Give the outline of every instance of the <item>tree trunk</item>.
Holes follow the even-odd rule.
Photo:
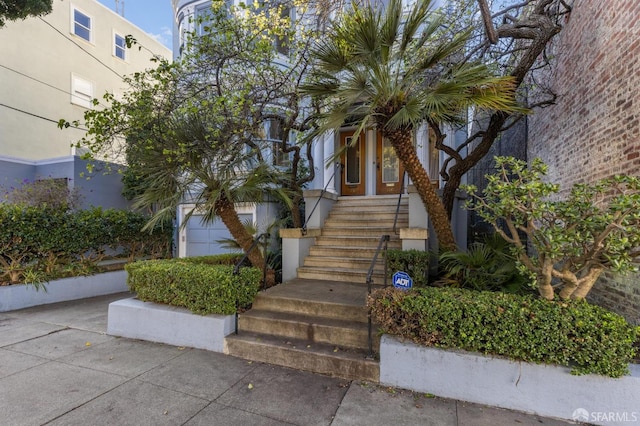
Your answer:
[[[232,236],[245,253],[253,266],[264,271],[265,264],[265,260],[260,250],[256,247],[249,252],[254,241],[253,237],[249,234],[240,220],[233,204],[226,196],[223,195],[215,201],[215,211],[227,228]],[[268,287],[275,285],[275,275],[274,271],[268,270],[265,286]]]
[[[449,217],[444,207],[423,166],[418,157],[412,142],[411,133],[411,129],[400,129],[389,132],[383,130],[383,136],[388,138],[419,194],[421,199],[425,206],[439,242],[440,250],[453,251],[457,250],[457,246],[453,234]],[[385,126],[379,126],[383,129]]]
[[[554,300],[555,294],[552,284],[552,276],[553,264],[546,259],[537,274],[537,281],[538,291],[541,297],[547,300]]]
[[[302,228],[303,224],[300,212],[300,205],[303,200],[303,197],[297,193],[292,197],[292,204],[290,209],[292,217],[293,228]]]
[[[577,281],[577,286],[569,287],[571,286],[565,286],[560,293],[560,297],[564,299],[568,299],[568,298],[580,300],[584,299],[590,291],[604,269],[605,268],[599,267],[592,267],[586,275],[578,280]]]

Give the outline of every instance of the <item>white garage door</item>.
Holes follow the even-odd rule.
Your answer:
[[[222,221],[218,219],[211,223],[204,224],[202,220],[202,215],[193,214],[189,219],[186,226],[186,257],[199,256],[232,252],[233,251],[222,247],[217,243],[218,240],[231,238],[231,235]],[[253,214],[239,214],[241,222],[249,221],[253,219]]]

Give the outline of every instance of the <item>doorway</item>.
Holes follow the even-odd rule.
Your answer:
[[[341,176],[341,194],[349,196],[361,195],[365,195],[366,191],[365,165],[366,163],[365,132],[361,132],[356,142],[353,137],[354,131],[349,132],[342,132],[340,135],[340,146],[343,151],[341,158],[342,171]]]
[[[389,141],[382,136],[381,132],[377,131],[376,134],[376,195],[400,194],[402,188],[402,181],[404,173],[404,169],[393,147]]]

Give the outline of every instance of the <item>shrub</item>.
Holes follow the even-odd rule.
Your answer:
[[[480,241],[471,244],[467,252],[444,252],[440,255],[439,262],[445,276],[438,282],[449,286],[466,288],[481,291],[499,291],[522,294],[531,292],[533,283],[529,277],[520,271],[515,256],[511,255],[513,247],[497,234],[493,234]]]
[[[584,299],[602,272],[607,269],[622,273],[636,270],[640,257],[640,178],[621,175],[599,181],[594,184],[575,184],[566,200],[556,202],[551,198],[559,192],[559,185],[543,181],[548,167],[539,159],[534,159],[529,168],[525,162],[508,157],[496,157],[497,174],[487,176],[488,183],[482,196],[474,195],[475,189],[470,185],[466,189],[472,193],[473,204],[468,204],[506,240],[514,245],[519,263],[535,277],[538,290],[541,296],[549,300],[554,299],[556,287],[560,289],[558,295],[563,299]],[[528,254],[527,241],[523,240],[521,234],[526,235],[534,254]]]
[[[78,266],[83,273],[97,270],[96,262],[104,258],[107,249],[111,249],[114,254],[117,250],[126,252],[130,258],[146,256],[156,257],[169,254],[172,232],[171,227],[155,228],[150,232],[142,231],[148,219],[141,214],[125,211],[95,208],[77,211],[45,206],[34,206],[0,203],[0,285],[29,282],[36,277],[42,281],[68,276],[78,273]]]
[[[513,359],[539,363],[557,364],[572,367],[572,374],[596,373],[616,378],[628,373],[628,364],[636,352],[633,346],[640,330],[630,325],[621,317],[604,309],[579,300],[553,301],[527,296],[489,292],[480,292],[463,289],[426,287],[405,292],[390,288],[375,292],[368,300],[373,320],[379,324],[383,332],[400,336],[424,345],[459,349],[503,356]]]
[[[190,259],[155,260],[135,262],[124,266],[128,273],[127,283],[132,292],[136,292],[140,300],[184,307],[195,313],[204,315],[211,314],[229,315],[235,313],[238,307],[246,307],[252,303],[258,291],[262,275],[260,270],[250,267],[241,268],[238,275],[233,275],[233,266],[222,264],[213,264],[214,260],[212,255],[208,263]],[[227,262],[230,258],[224,257],[220,262]]]
[[[395,272],[400,271],[408,273],[413,280],[415,286],[425,286],[428,282],[428,269],[431,256],[429,252],[414,250],[387,250],[386,258],[387,262],[387,270],[389,280]]]
[[[11,188],[6,192],[5,197],[8,203],[34,207],[45,207],[65,210],[78,208],[82,201],[80,193],[77,188],[69,189],[67,179],[53,178],[47,178],[34,181],[24,180],[21,186],[15,188]]]

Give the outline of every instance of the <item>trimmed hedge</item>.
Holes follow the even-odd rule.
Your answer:
[[[429,252],[414,250],[387,250],[386,257],[388,278],[391,279],[394,273],[398,271],[402,271],[408,273],[413,280],[415,286],[426,286],[428,283],[428,273],[431,254]]]
[[[237,276],[233,276],[233,265],[226,264],[232,257],[224,255],[217,259],[215,255],[196,258],[140,261],[126,265],[125,268],[128,273],[127,284],[140,300],[184,307],[194,313],[203,315],[214,314],[228,315],[236,313],[237,307],[246,307],[253,303],[259,289],[262,273],[259,269],[250,267],[241,268]],[[218,260],[224,264],[216,264]]]
[[[94,208],[77,211],[0,203],[0,285],[4,285],[28,282],[30,278],[37,278],[42,281],[68,276],[78,269],[84,273],[91,272],[99,261],[103,260],[108,253],[122,257],[126,256],[130,261],[143,256],[162,257],[170,255],[173,230],[171,226],[154,228],[151,232],[142,231],[149,218],[136,212],[121,210]]]
[[[634,343],[640,331],[640,327],[632,327],[620,316],[602,308],[583,301],[549,301],[529,296],[451,288],[422,288],[407,292],[387,288],[374,293],[368,300],[373,320],[379,324],[383,332],[406,338],[423,345],[459,349],[503,356],[513,359],[538,363],[557,364],[571,367],[572,374],[585,374],[594,373],[618,378],[628,373],[628,365],[635,355]]]

